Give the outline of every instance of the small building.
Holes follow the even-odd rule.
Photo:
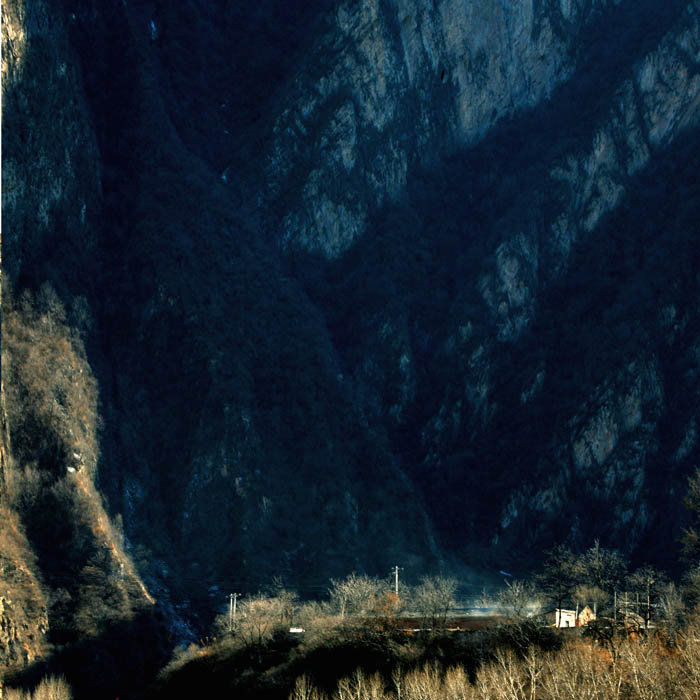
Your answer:
[[[595,615],[588,605],[581,610],[555,609],[554,614],[554,622],[553,626],[561,628],[587,626],[591,621],[596,619]]]
[[[560,628],[573,627],[577,626],[576,623],[577,616],[575,610],[559,609],[555,609],[555,617],[554,626]]]
[[[596,616],[589,606],[585,606],[579,613],[576,623],[577,626],[586,626],[592,621],[596,619]]]

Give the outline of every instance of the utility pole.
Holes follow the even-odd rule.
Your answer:
[[[399,571],[399,567],[394,565],[393,569],[394,577],[395,584],[394,582],[394,590],[396,598],[398,599]]]
[[[239,594],[237,593],[229,594],[229,632],[233,632],[233,623],[236,616],[237,598]]]

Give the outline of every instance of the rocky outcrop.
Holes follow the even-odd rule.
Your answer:
[[[0,529],[3,545],[0,561],[0,580],[2,584],[2,593],[0,597],[0,666],[7,670],[25,666],[42,658],[49,648],[47,636],[49,626],[47,598],[37,577],[36,560],[24,535],[16,514],[6,505],[1,506],[2,522]]]
[[[47,3],[26,3],[22,0],[3,3],[2,43],[4,48],[2,61],[3,127],[3,267],[12,281],[25,278],[39,284],[47,279],[57,286],[67,286],[76,294],[88,285],[90,269],[94,270],[96,234],[95,227],[101,205],[99,157],[82,89],[80,73],[69,50],[67,35],[63,16]]]
[[[551,223],[541,232],[531,230],[508,232],[496,250],[494,270],[483,274],[479,290],[498,323],[498,341],[515,339],[543,309],[537,307],[542,284],[566,275],[571,255],[622,200],[631,179],[661,151],[700,122],[700,80],[697,74],[700,57],[700,17],[698,4],[689,4],[676,26],[664,37],[659,46],[635,63],[629,76],[615,90],[611,108],[591,131],[588,149],[559,156],[549,172],[553,191],[559,181],[565,185],[556,210],[549,214]],[[589,481],[592,501],[609,503],[616,529],[623,530],[632,542],[648,524],[643,494],[649,461],[658,450],[656,427],[663,410],[663,379],[655,365],[658,357],[641,353],[630,358],[628,381],[621,384],[618,376],[609,377],[588,400],[595,413],[581,429],[579,417],[572,417],[572,465],[553,477],[555,484],[540,488],[528,498],[536,514],[570,508],[564,493],[572,493]],[[504,510],[504,522],[512,522],[514,498]],[[480,374],[480,394],[489,393]],[[490,345],[490,353],[499,353],[499,342]],[[643,420],[641,403],[649,407]],[[595,464],[596,474],[584,473]],[[545,377],[539,373],[537,383],[541,384]]]
[[[98,415],[96,385],[80,339],[65,323],[65,312],[57,298],[45,289],[42,298],[36,300],[27,292],[16,306],[6,294],[3,303],[3,381],[8,384],[2,398],[9,437],[3,443],[3,480],[0,497],[2,556],[0,560],[0,634],[4,639],[0,661],[5,667],[17,667],[38,661],[50,651],[60,649],[66,642],[100,637],[107,625],[116,625],[149,608],[154,602],[125,551],[123,536],[108,514],[93,481],[98,477]]]
[[[499,120],[540,103],[576,70],[575,48],[587,24],[617,2],[555,3],[526,2],[511,6],[498,2],[473,3],[450,0],[430,5],[409,0],[383,4],[369,0],[361,3],[340,4],[305,69],[297,79],[288,104],[274,125],[274,145],[268,160],[269,201],[285,209],[280,237],[285,246],[319,252],[328,257],[338,257],[365,231],[369,214],[387,200],[395,200],[404,189],[409,171],[482,136]]]
[[[520,468],[495,464],[493,469],[512,474],[501,506],[486,498],[489,510],[502,512],[500,524],[478,514],[466,521],[491,521],[495,542],[538,543],[553,521],[584,518],[585,509],[615,514],[605,530],[617,545],[631,550],[643,537],[655,507],[649,488],[657,481],[650,464],[665,450],[659,430],[667,410],[667,367],[659,367],[661,348],[625,346],[626,360],[616,359],[590,388],[580,376],[577,407],[550,395],[549,400],[562,403],[550,435],[537,432],[542,444],[533,448],[507,424],[540,420],[526,415],[560,385],[545,361],[527,358],[533,335],[559,314],[552,288],[586,299],[588,280],[572,292],[568,280],[584,249],[605,251],[610,245],[600,238],[609,217],[640,182],[637,177],[698,125],[698,4],[677,5],[657,25],[653,42],[621,39],[618,54],[590,50],[598,63],[586,63],[585,51],[571,51],[576,42],[606,30],[606,14],[639,18],[654,9],[625,3],[594,8],[536,7],[533,11],[489,8],[488,22],[454,3],[448,24],[435,23],[436,15],[446,16],[446,3],[431,11],[396,10],[400,22],[368,5],[353,13],[339,11],[330,36],[353,36],[353,41],[322,44],[324,70],[297,79],[298,101],[277,121],[275,147],[269,163],[269,181],[282,174],[287,184],[270,190],[280,217],[283,246],[341,260],[328,268],[374,288],[372,255],[381,260],[401,259],[385,290],[371,295],[372,310],[347,313],[367,336],[351,340],[346,356],[358,396],[373,419],[398,424],[397,435],[420,434],[420,481],[433,496],[437,518],[444,512],[445,479],[462,497],[474,481],[458,471],[481,473],[480,460],[491,461],[496,453],[522,464]],[[429,269],[438,290],[450,263],[400,268],[411,256],[411,246],[430,257],[440,245],[453,245],[458,256],[471,246],[481,257],[455,285],[458,299],[445,303],[448,319],[429,330],[408,302],[388,300],[396,285],[401,300],[409,298],[397,275],[409,275],[424,293],[437,291],[416,281]],[[420,193],[424,186],[455,188],[472,205],[458,222],[448,213],[425,217],[421,209],[443,207],[449,196]],[[487,46],[485,66],[504,60],[519,69],[516,79],[506,70],[481,73],[473,61],[463,82],[456,67],[481,40]],[[422,387],[414,369],[431,378],[441,362],[452,367],[443,384]],[[452,174],[436,174],[434,162],[452,151]],[[468,244],[438,233],[431,226],[464,230]],[[577,545],[592,535],[588,525],[568,532]],[[432,224],[415,224],[410,215],[375,213],[413,210]],[[612,81],[585,87],[590,70]],[[571,500],[578,490],[583,508],[573,514]],[[515,56],[503,57],[502,45],[516,46]],[[513,441],[513,449],[494,447],[493,441]],[[656,318],[644,333],[662,333]],[[488,132],[505,114],[518,116]],[[420,348],[431,343],[438,360]],[[463,186],[450,181],[468,172]],[[547,61],[534,58],[544,45]],[[421,117],[423,104],[431,105],[430,115]],[[455,33],[461,37],[461,50],[455,50]],[[358,302],[370,296],[350,292]],[[379,65],[375,74],[361,66]],[[527,138],[538,144],[528,151]],[[474,178],[468,168],[482,169]]]
[[[84,292],[91,286],[97,257],[95,222],[99,220],[101,204],[100,161],[81,84],[81,75],[69,47],[65,22],[75,20],[75,15],[64,15],[47,2],[5,2],[2,9],[3,179],[3,261],[0,481],[0,667],[14,669],[36,663],[71,640],[97,638],[108,625],[127,620],[154,604],[126,552],[124,543],[94,484],[98,478],[100,414],[97,383],[84,348],[94,319]]]

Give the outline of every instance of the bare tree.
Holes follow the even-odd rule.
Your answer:
[[[692,606],[700,606],[700,564],[692,567],[683,575],[683,585],[682,587],[684,599]]]
[[[367,675],[361,669],[357,669],[351,677],[341,679],[333,696],[333,700],[391,700],[385,692],[384,682],[379,674]]]
[[[625,577],[627,569],[627,564],[623,557],[615,550],[606,549],[600,546],[600,542],[596,539],[592,547],[587,550],[580,559],[580,563],[586,582],[607,593],[611,596]]]
[[[565,601],[570,598],[581,580],[582,570],[579,559],[565,546],[559,545],[548,552],[544,568],[538,579],[542,591],[551,605],[558,611],[562,609]],[[556,619],[556,624],[559,625],[560,620]]]
[[[70,687],[63,676],[50,676],[45,678],[35,687],[33,691],[23,691],[18,689],[6,688],[4,697],[8,700],[71,700],[72,696],[72,692]],[[2,691],[2,684],[0,680],[0,691]]]
[[[700,700],[700,642],[700,621],[697,617],[689,622],[685,630],[680,634],[676,648],[680,661],[676,681],[677,697],[683,700]]]
[[[685,500],[685,506],[692,514],[692,524],[684,532],[682,540],[684,556],[691,562],[696,563],[700,557],[700,469],[699,467],[689,479],[688,484],[688,491]]]
[[[666,653],[661,651],[655,639],[647,638],[642,641],[627,639],[621,644],[619,656],[624,665],[625,684],[631,697],[637,700],[665,700],[676,695],[670,685],[668,676],[666,672],[668,665],[666,658]]]
[[[326,696],[314,686],[310,679],[305,674],[296,679],[295,686],[292,692],[289,696],[289,700],[326,700]]]
[[[329,591],[330,603],[333,610],[343,618],[353,615],[358,616],[366,616],[372,614],[376,608],[377,602],[386,587],[382,581],[363,575],[359,575],[354,572],[344,579],[331,579]]]
[[[588,584],[580,584],[574,588],[573,597],[577,604],[583,607],[587,605],[591,605],[594,615],[597,615],[598,609],[603,609],[610,599],[610,594],[594,585]]]
[[[532,582],[526,582],[518,580],[511,581],[513,582],[506,581],[506,588],[501,590],[498,595],[498,602],[507,615],[520,619],[539,613],[541,606],[541,602],[537,588]]]
[[[630,589],[638,602],[637,608],[637,612],[644,620],[644,627],[647,629],[652,618],[654,609],[654,603],[665,588],[668,582],[665,575],[647,564],[635,570],[627,579],[627,585]]]
[[[449,610],[455,605],[455,596],[457,588],[457,581],[452,578],[438,576],[434,577],[424,577],[419,585],[414,589],[412,597],[415,608],[423,617],[425,626],[433,629],[444,628]]]
[[[522,663],[524,668],[528,691],[526,696],[531,700],[536,700],[539,696],[538,692],[544,670],[543,660],[541,654],[536,650],[534,646],[530,646],[524,656]]]
[[[669,639],[674,639],[679,630],[681,629],[685,620],[686,609],[682,597],[673,583],[670,583],[660,597],[659,606],[661,623]]]
[[[240,612],[235,622],[234,631],[236,638],[247,645],[261,648],[278,631],[284,628],[285,613],[280,599],[275,597],[271,598],[261,594],[257,594],[244,600],[239,608]]]
[[[480,697],[489,698],[496,698],[504,700],[524,700],[528,679],[523,665],[512,651],[507,649],[497,649],[493,662],[481,668],[477,675],[477,687],[480,692]]]

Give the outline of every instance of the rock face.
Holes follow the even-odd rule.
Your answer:
[[[253,590],[279,575],[306,594],[322,591],[328,577],[362,570],[376,574],[399,562],[416,577],[446,561],[459,568],[509,559],[524,572],[540,551],[558,541],[585,548],[595,537],[635,558],[671,565],[685,478],[697,460],[699,326],[695,164],[700,153],[700,2],[602,1],[317,3],[312,7],[262,0],[249,10],[195,1],[166,5],[44,2],[3,4],[3,270],[3,399],[2,502],[16,547],[0,573],[38,601],[28,620],[19,620],[14,597],[0,593],[0,636],[31,640],[32,656],[69,641],[71,628],[99,634],[111,608],[89,607],[106,590],[126,619],[157,601],[181,636],[219,611],[224,589]],[[47,511],[66,524],[62,563],[46,546]],[[14,640],[6,664],[31,661]],[[78,598],[65,598],[66,575],[80,582]]]
[[[107,627],[131,619],[137,612],[150,609],[154,603],[124,549],[123,537],[106,511],[95,483],[99,453],[98,387],[83,345],[92,321],[89,303],[84,295],[96,256],[96,224],[101,203],[100,161],[77,68],[71,55],[63,20],[47,2],[7,2],[2,8],[3,172],[3,279],[0,480],[0,667],[7,671],[27,666],[79,639],[99,636]],[[20,298],[13,298],[12,289],[25,290]]]
[[[669,368],[659,318],[639,318],[647,303],[631,294],[608,310],[594,291],[595,265],[587,270],[592,280],[570,271],[584,259],[597,260],[613,279],[625,265],[612,239],[626,238],[625,249],[643,244],[636,218],[653,206],[668,210],[662,195],[611,227],[609,216],[650,183],[638,175],[655,162],[671,163],[670,144],[687,139],[698,123],[698,6],[680,3],[659,19],[651,5],[521,5],[518,9],[446,2],[430,9],[367,4],[336,12],[327,36],[352,36],[320,71],[296,78],[298,97],[275,123],[269,179],[287,178],[270,192],[280,207],[282,247],[340,260],[327,264],[332,276],[350,276],[353,285],[307,279],[308,288],[337,325],[335,338],[372,419],[390,426],[395,448],[432,503],[432,514],[447,532],[461,522],[470,540],[490,532],[491,541],[538,547],[556,521],[578,545],[594,534],[587,512],[615,513],[604,530],[621,548],[643,541],[656,511],[649,489],[658,479],[648,460],[667,461]],[[599,373],[583,365],[572,386],[559,365],[574,358],[531,347],[546,325],[562,321],[561,302],[586,306],[590,338],[622,336],[602,339],[610,357],[598,353]],[[464,498],[482,480],[498,483],[496,496],[465,516]],[[643,268],[635,281],[625,274],[625,285],[641,286],[644,274],[662,274],[648,254],[638,253]],[[518,424],[531,426],[546,416],[553,433],[536,432],[537,444]],[[624,23],[631,34],[617,38],[618,53],[602,47]],[[670,288],[656,300],[675,309],[681,301]],[[445,318],[433,319],[421,294],[429,294]],[[351,300],[338,320],[334,295]],[[667,488],[682,469],[674,457]],[[613,318],[626,328],[600,332]],[[362,329],[363,339],[348,337],[347,326]],[[559,394],[576,389],[577,405]],[[676,222],[675,239],[690,241]],[[692,374],[681,391],[695,392]],[[317,49],[329,55],[330,37]],[[408,449],[402,444],[407,434],[415,436]],[[652,245],[663,256],[660,237]],[[560,410],[544,410],[549,400]],[[680,421],[695,424],[688,413]]]
[[[2,83],[4,105],[3,132],[3,256],[5,273],[14,280],[21,279],[25,270],[31,281],[38,267],[51,268],[55,284],[65,281],[75,290],[87,284],[88,265],[95,257],[96,222],[101,196],[100,159],[83,94],[79,70],[71,56],[62,17],[45,3],[26,3],[10,1],[3,8],[3,42]]]
[[[340,4],[331,17],[329,29],[317,44],[308,64],[314,67],[296,79],[290,103],[274,123],[274,143],[267,172],[274,201],[290,210],[283,218],[283,242],[288,246],[299,246],[335,258],[365,231],[370,213],[388,199],[396,200],[405,188],[408,171],[483,136],[499,119],[540,103],[576,69],[575,48],[588,23],[614,2],[546,3],[531,0],[511,6],[498,2],[463,2],[452,0],[431,4],[411,1],[383,3],[372,1]]]

